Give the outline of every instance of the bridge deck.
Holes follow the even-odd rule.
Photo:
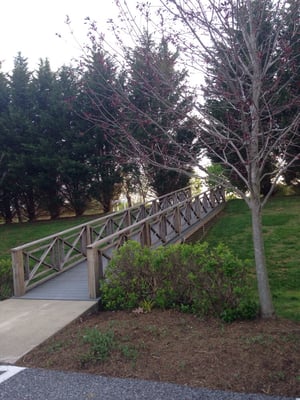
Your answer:
[[[85,261],[72,268],[36,287],[30,290],[20,298],[22,299],[41,300],[73,300],[90,301],[88,283],[88,279],[87,262]],[[215,215],[212,211],[208,216],[204,217],[198,225],[196,230],[198,230],[204,225],[211,215]],[[195,232],[195,227],[192,226],[191,233]],[[187,237],[189,232],[187,231],[184,236]],[[175,241],[181,238],[180,235]],[[171,244],[174,241],[170,241]]]
[[[137,209],[128,209],[121,213],[111,214],[89,223],[77,226],[39,240],[12,249],[14,284],[14,293],[17,298],[37,300],[90,300],[99,298],[99,277],[105,274],[105,270],[115,251],[127,240],[136,240],[143,246],[155,247],[174,243],[183,242],[220,212],[226,202],[223,189],[219,187],[203,193],[191,196],[191,191],[180,190],[167,197],[166,205],[156,199],[151,203],[149,207],[144,204]],[[49,268],[54,277],[45,282],[49,275]],[[78,263],[74,268],[70,267]]]
[[[87,301],[91,300],[89,297],[88,283],[87,262],[82,262],[76,266],[48,281],[28,291],[25,295],[20,298],[24,299],[53,300],[76,300]]]

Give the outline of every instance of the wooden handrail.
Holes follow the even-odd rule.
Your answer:
[[[145,206],[154,202],[160,201],[173,195],[179,193],[181,193],[187,190],[191,190],[191,186],[187,186],[187,187],[153,199],[139,205],[134,206],[118,212],[108,214],[104,216],[76,226],[59,232],[25,244],[12,248],[11,251],[18,250],[23,250],[27,248],[27,247],[31,247],[41,243],[45,241],[53,239],[59,236],[63,236],[64,235],[75,231],[88,225],[97,224],[112,217],[110,216],[118,217],[128,213],[129,212],[140,209],[140,208]]]
[[[40,281],[50,279],[53,275],[73,266],[85,260],[88,252],[86,247],[94,241],[108,236],[121,231],[125,227],[134,225],[138,221],[155,213],[162,208],[166,208],[172,204],[176,204],[184,198],[189,198],[191,194],[191,187],[189,186],[148,201],[140,205],[134,206],[125,210],[109,214],[104,216],[34,241],[16,247],[11,250],[14,282],[14,290],[15,296],[20,296],[24,295],[26,291],[35,286]]]
[[[216,210],[218,213],[225,202],[225,198],[223,188],[218,187],[177,203],[151,216],[149,216],[127,227],[100,240],[91,243],[87,248],[87,254],[89,281],[90,298],[96,298],[99,294],[99,276],[104,276],[106,266],[110,260],[113,253],[124,241],[133,238],[138,241],[143,245],[150,246],[164,245],[173,241],[180,241],[184,240],[183,234],[190,234],[199,229],[199,223],[203,224],[216,215]],[[156,241],[152,240],[152,236]],[[122,237],[122,241],[118,240]]]
[[[148,216],[145,218],[119,231],[109,235],[104,238],[94,242],[87,246],[88,249],[96,248],[100,246],[104,243],[111,240],[116,237],[120,234],[121,235],[132,229],[136,228],[142,225],[146,222],[152,221],[151,220],[151,219],[159,217],[174,209],[175,205],[167,208],[158,212],[152,216]],[[207,190],[209,191],[204,192],[199,195],[194,195],[190,200],[198,197],[201,196],[205,197],[206,193],[210,193],[211,191],[212,190]],[[177,208],[185,204],[186,204],[186,200],[184,200],[176,204]],[[224,202],[225,200],[223,196],[222,199],[218,204],[218,205]],[[217,190],[222,190],[222,188],[218,186]]]

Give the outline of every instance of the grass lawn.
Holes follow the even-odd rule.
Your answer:
[[[300,196],[290,196],[288,197],[277,197],[271,198],[263,212],[263,229],[268,272],[276,313],[280,316],[295,320],[300,321],[300,209]],[[228,202],[224,211],[215,224],[213,224],[204,240],[214,245],[221,241],[228,245],[241,259],[248,259],[254,267],[254,259],[251,228],[251,220],[250,213],[244,201],[240,200],[232,200]]]

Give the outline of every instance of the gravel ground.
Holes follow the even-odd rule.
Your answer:
[[[293,398],[273,396],[269,396],[258,394],[242,394],[196,388],[172,384],[130,379],[109,378],[88,374],[53,371],[39,369],[25,369],[0,384],[0,400],[113,400],[164,400],[168,399],[175,400],[250,400],[285,400]]]

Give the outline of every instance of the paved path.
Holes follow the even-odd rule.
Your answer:
[[[76,373],[69,373],[36,369],[23,369],[15,375],[5,380],[5,371],[1,382],[1,365],[0,368],[0,400],[285,400],[293,398],[248,394],[241,394],[229,392],[217,391],[158,382],[128,379],[108,378],[96,375]]]
[[[97,301],[85,301],[41,300],[17,299],[13,298],[4,301],[0,301],[0,363],[6,363],[13,364],[25,354],[54,334],[84,313],[97,305]]]

